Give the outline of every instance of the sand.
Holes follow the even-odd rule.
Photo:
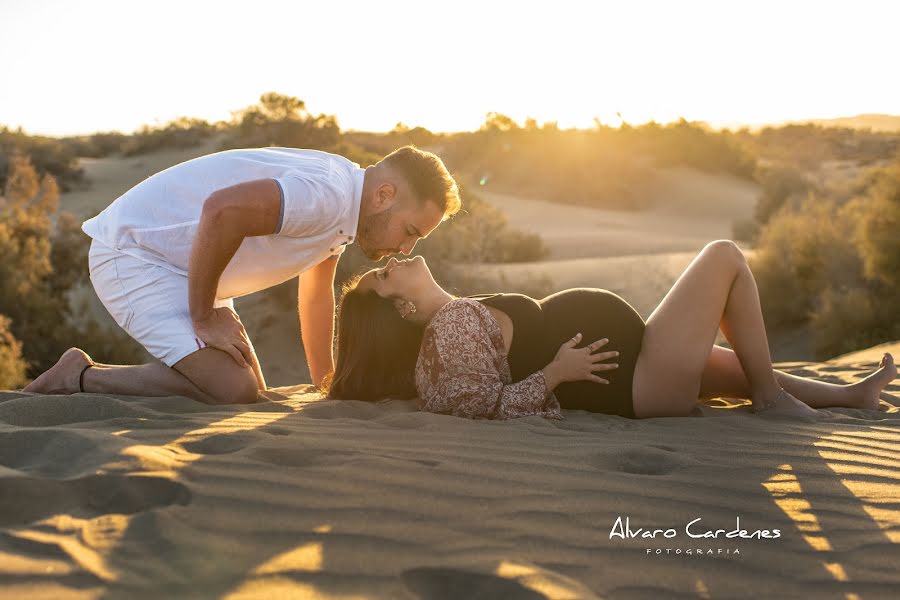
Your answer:
[[[818,424],[766,419],[750,414],[743,400],[715,399],[702,404],[695,417],[638,420],[566,410],[564,422],[532,417],[508,421],[477,421],[417,412],[412,401],[322,401],[307,384],[270,391],[256,405],[213,407],[180,398],[133,398],[86,394],[55,396],[0,391],[0,596],[7,598],[529,598],[888,598],[900,583],[900,378],[882,393],[881,411],[838,409]],[[848,384],[875,367],[884,350],[900,356],[900,342],[818,363],[779,363],[781,370]],[[618,517],[635,528],[675,529],[676,538],[609,538]],[[725,538],[739,520],[746,532],[780,529],[777,539]],[[691,533],[722,529],[719,539],[688,538],[684,527],[698,517]]]

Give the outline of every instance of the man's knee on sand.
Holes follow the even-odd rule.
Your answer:
[[[215,348],[205,348],[192,353],[172,366],[187,378],[215,404],[247,404],[256,402],[259,390],[257,380],[252,368],[239,366],[229,354]]]

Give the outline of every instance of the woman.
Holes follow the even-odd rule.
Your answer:
[[[402,261],[391,259],[384,268],[368,271],[345,287],[339,310],[337,362],[328,393],[329,398],[369,399],[418,397],[421,410],[474,418],[508,418],[532,415],[561,419],[560,408],[572,408],[636,418],[689,415],[700,398],[735,397],[751,399],[753,412],[792,417],[813,417],[824,406],[877,409],[880,391],[897,376],[892,356],[885,354],[877,371],[854,384],[836,385],[773,371],[755,280],[739,247],[727,239],[709,243],[691,263],[646,322],[624,299],[604,289],[573,288],[536,300],[520,294],[494,294],[457,298],[447,293],[434,280],[422,256]],[[720,326],[734,351],[713,344]]]

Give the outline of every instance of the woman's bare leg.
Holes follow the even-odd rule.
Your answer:
[[[773,370],[756,284],[743,253],[731,240],[718,240],[707,245],[691,263],[646,322],[642,346],[635,369],[634,386],[634,406],[637,417],[689,415],[699,397],[702,376],[720,325],[738,357],[749,386],[749,397],[757,409],[779,399],[773,413],[795,416],[816,416],[816,412],[787,393],[780,397],[781,388]]]
[[[776,369],[774,372],[779,384],[792,395],[812,408],[836,407],[861,408],[878,411],[880,392],[898,375],[891,354],[885,354],[877,370],[863,379],[849,384],[840,385],[792,375]],[[735,351],[714,344],[702,376],[700,391],[700,398],[714,398],[719,397],[750,398],[750,386]]]

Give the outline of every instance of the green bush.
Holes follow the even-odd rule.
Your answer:
[[[865,287],[839,290],[829,286],[821,294],[819,308],[812,314],[810,323],[814,332],[814,350],[818,359],[825,359],[849,352],[900,339],[900,324],[897,319],[897,308],[874,295],[871,288]]]
[[[313,115],[307,111],[304,100],[294,97],[270,92],[262,95],[258,104],[236,111],[233,119],[228,127],[226,139],[221,149],[262,147],[277,146],[316,149],[329,151],[337,145],[341,136],[337,120],[334,116],[325,114]]]
[[[854,161],[865,164],[896,155],[900,149],[900,135],[893,133],[809,124],[785,124],[778,127],[766,127],[755,133],[743,129],[733,135],[753,154],[768,161],[805,170],[815,170],[827,161]]]
[[[22,345],[10,331],[10,319],[4,315],[0,314],[0,389],[16,389],[25,383],[26,377],[27,364],[22,355]]]
[[[70,153],[77,157],[100,158],[121,153],[124,145],[132,136],[117,132],[101,132],[95,134],[62,138],[60,140]]]
[[[887,168],[878,169],[864,178],[869,183],[860,195],[844,203],[812,194],[797,208],[787,205],[778,210],[761,230],[755,255],[751,264],[759,289],[766,322],[773,327],[809,323],[813,329],[817,360],[900,338],[900,312],[895,305],[900,293],[900,237],[896,233],[900,224],[900,160]]]
[[[22,343],[21,350],[29,368],[28,375],[33,377],[52,366],[62,352],[76,341],[90,354],[94,341],[119,345],[126,356],[134,356],[136,344],[121,333],[100,333],[90,328],[91,319],[81,319],[79,325],[74,321],[69,299],[70,293],[77,286],[86,284],[88,273],[86,262],[88,238],[80,232],[79,222],[71,214],[58,212],[59,192],[54,178],[48,174],[40,178],[28,158],[22,155],[16,155],[12,157],[10,172],[0,204],[0,297],[0,312],[10,319],[9,332]]]
[[[126,138],[121,145],[121,152],[126,156],[133,156],[170,148],[182,149],[200,145],[215,133],[216,127],[201,119],[181,117],[161,126],[155,127],[145,125],[137,132]]]
[[[84,172],[78,163],[77,156],[70,147],[58,139],[42,136],[30,136],[21,129],[13,130],[0,126],[0,190],[5,189],[8,176],[15,156],[26,156],[39,176],[52,175],[64,192],[84,184]]]
[[[786,204],[789,203],[795,208],[807,197],[809,192],[812,188],[804,175],[799,169],[788,166],[773,166],[758,169],[754,176],[762,188],[761,194],[756,203],[754,216],[758,224],[763,225],[767,223],[771,217]]]

